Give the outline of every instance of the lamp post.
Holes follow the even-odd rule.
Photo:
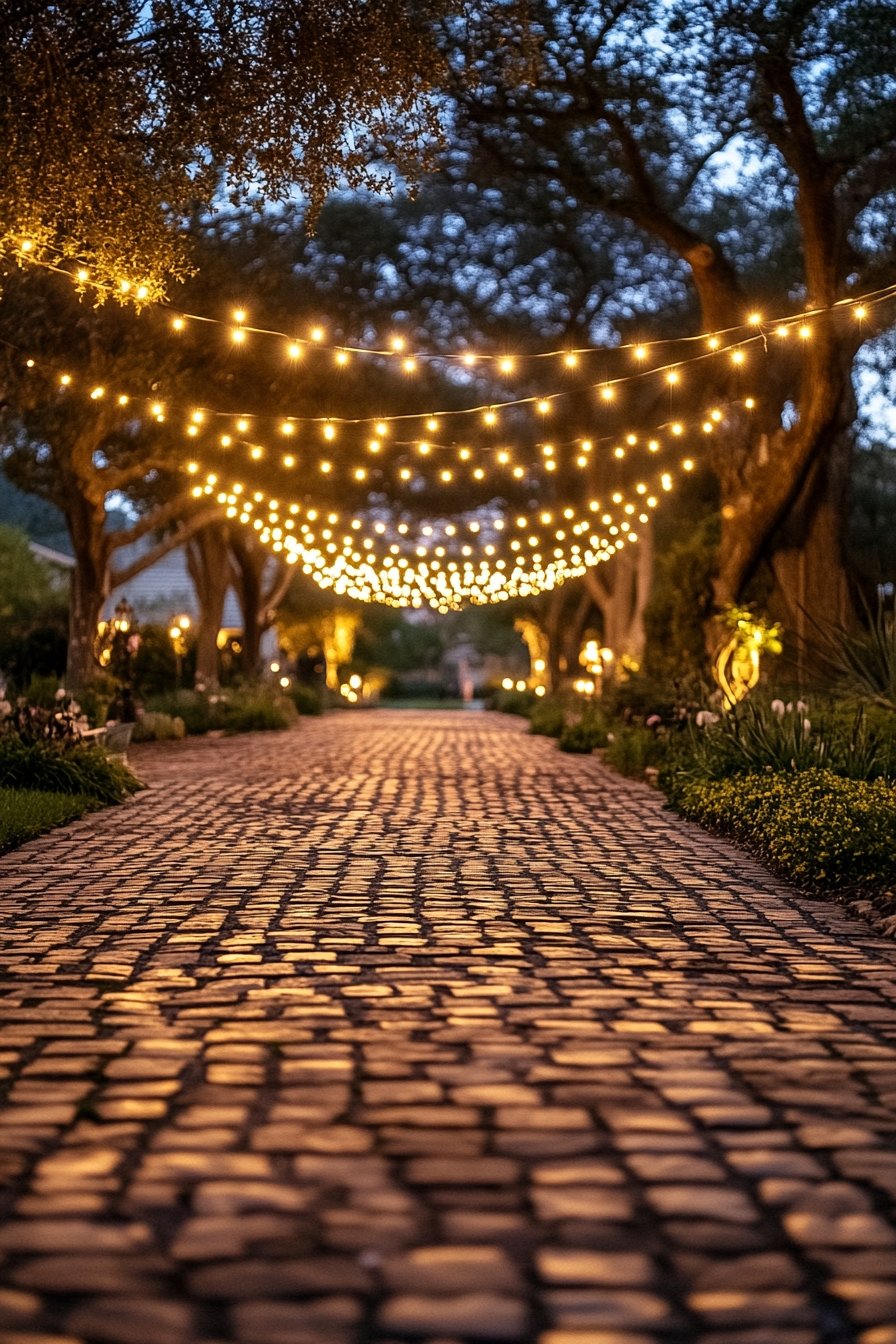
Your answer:
[[[182,671],[182,661],[187,651],[186,637],[191,625],[191,618],[186,614],[179,614],[172,618],[169,627],[169,637],[171,641],[176,664],[176,688],[180,690]]]

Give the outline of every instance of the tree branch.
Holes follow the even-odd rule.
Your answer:
[[[164,538],[155,546],[122,569],[110,572],[110,587],[115,588],[129,582],[139,574],[145,571],[166,555],[177,548],[203,527],[221,517],[220,509],[210,510],[197,514],[174,532]]]

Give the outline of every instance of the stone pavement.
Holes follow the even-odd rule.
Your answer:
[[[485,714],[362,712],[303,721],[289,733],[139,748],[133,762],[154,787],[131,804],[88,818],[0,860],[0,1058],[8,1090],[0,1130],[6,1192],[0,1236],[1,1344],[467,1344],[895,1344],[896,1329],[896,948],[831,905],[800,898],[734,849],[665,813],[659,796],[524,733],[521,722]]]

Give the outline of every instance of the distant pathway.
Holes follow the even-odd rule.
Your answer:
[[[302,721],[293,732],[137,749],[133,763],[154,787],[131,804],[82,821],[0,860],[0,1064],[9,1092],[0,1120],[4,1188],[0,1237],[0,1344],[468,1344],[896,1344],[896,948],[830,905],[799,898],[737,851],[664,812],[660,797],[525,732],[519,721],[485,714],[367,711]]]

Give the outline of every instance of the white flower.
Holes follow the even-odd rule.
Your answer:
[[[719,716],[708,710],[701,710],[697,712],[695,720],[697,726],[701,728],[707,726],[711,726],[719,721]]]
[[[785,706],[783,701],[779,699],[774,699],[771,703],[770,707],[773,713],[779,717],[783,717],[785,710]]]
[[[811,722],[808,718],[804,718],[802,722],[803,732],[807,735],[809,735],[811,728]]]
[[[807,713],[809,708],[808,704],[802,701],[803,700],[798,700],[795,705],[796,712],[804,714]]]
[[[67,695],[67,691],[61,687],[56,690],[55,694],[55,698],[57,701],[61,701],[65,699]]]
[[[12,713],[12,704],[7,700],[0,700],[0,720],[4,719]]]

